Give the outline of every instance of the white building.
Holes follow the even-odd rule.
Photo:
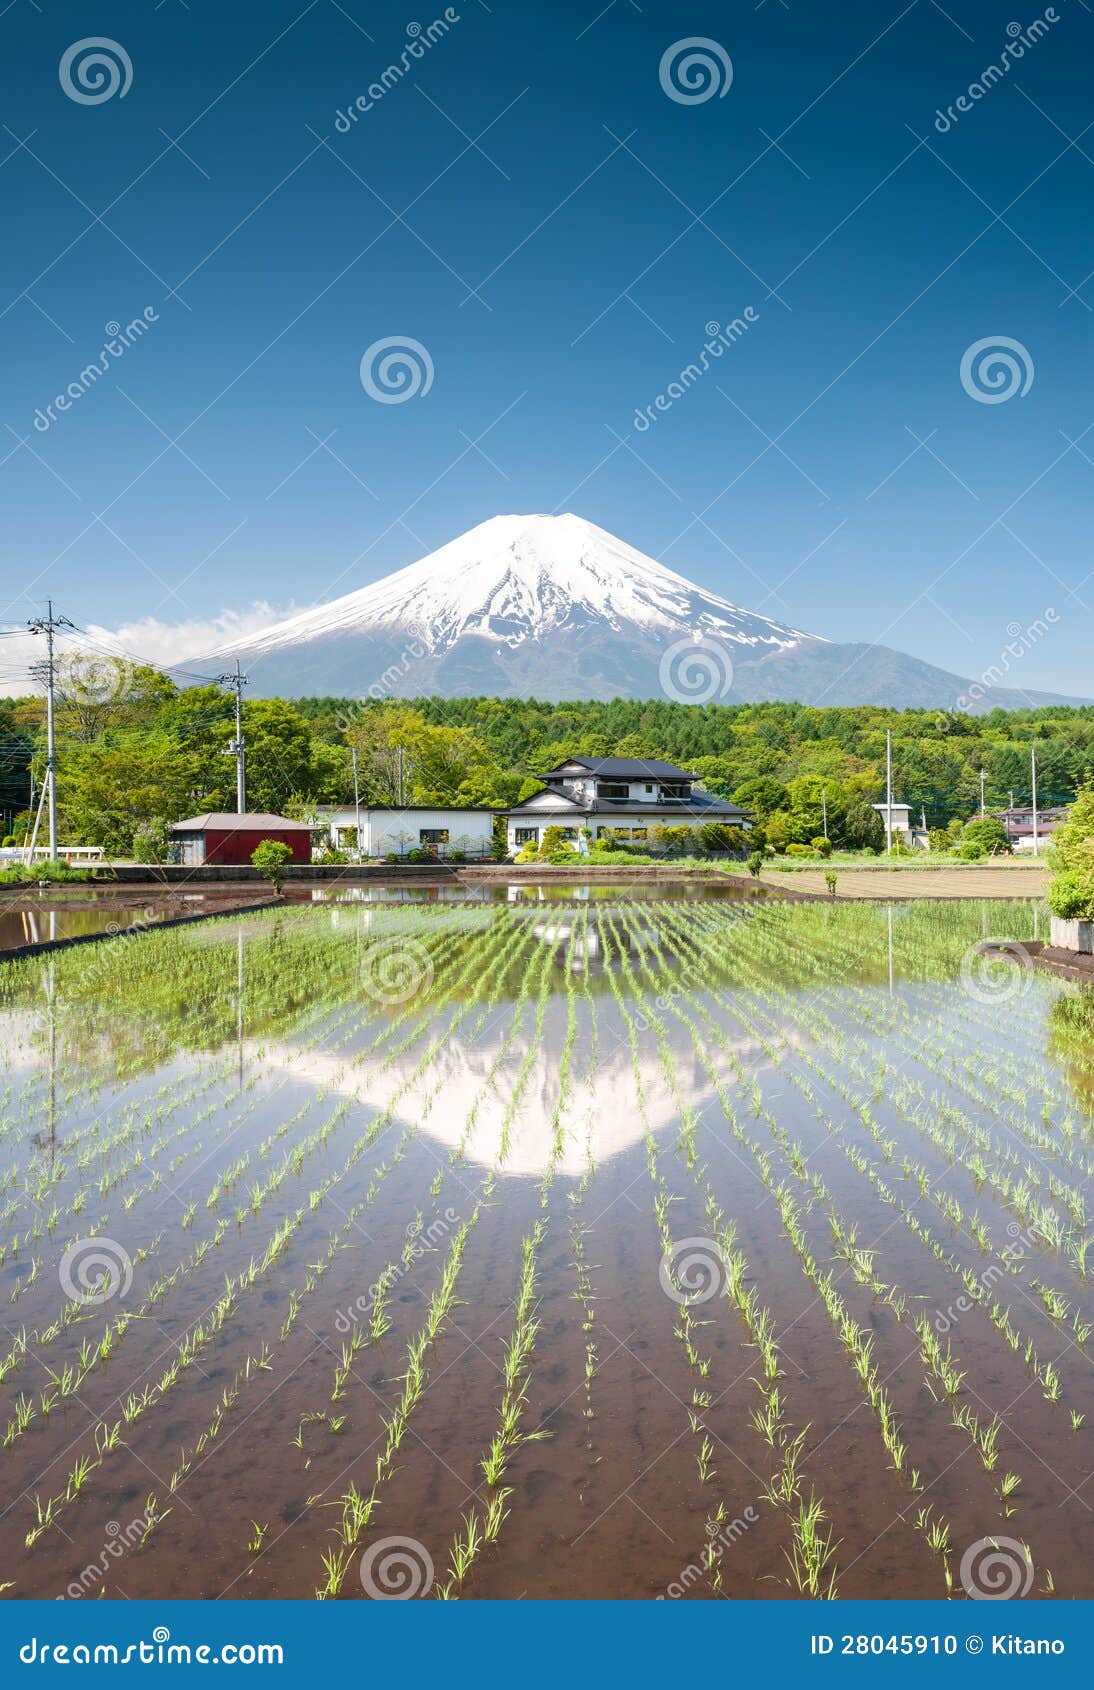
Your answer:
[[[476,809],[361,805],[359,810],[353,804],[344,806],[316,805],[314,820],[333,848],[364,858],[383,858],[393,853],[403,857],[411,850],[434,849],[442,858],[457,850],[472,858],[488,857],[492,854],[494,810],[483,808]],[[358,815],[360,819],[360,840],[357,836]]]
[[[894,800],[890,806],[884,801],[872,805],[881,818],[883,829],[890,834],[894,841],[898,840],[909,848],[929,850],[929,840],[925,828],[912,825],[910,818],[910,806],[906,803],[899,803]]]
[[[543,790],[530,796],[508,812],[507,843],[510,856],[539,843],[547,826],[561,827],[567,837],[579,845],[586,830],[594,841],[612,835],[639,842],[647,839],[651,825],[696,827],[711,821],[748,830],[752,820],[747,812],[709,793],[695,790],[696,776],[660,759],[573,758],[540,776],[545,783]]]

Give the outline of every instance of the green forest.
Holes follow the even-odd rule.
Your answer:
[[[706,788],[752,809],[777,843],[816,835],[823,799],[834,839],[853,844],[857,818],[884,793],[886,729],[893,735],[894,796],[938,829],[978,812],[983,769],[987,808],[1030,801],[1031,747],[1036,746],[1039,807],[1067,803],[1094,773],[1094,707],[1046,707],[974,717],[872,706],[816,708],[790,703],[692,706],[663,700],[558,703],[478,697],[356,701],[336,698],[244,699],[248,808],[305,816],[316,803],[353,801],[355,752],[362,802],[507,806],[537,789],[537,774],[573,754],[665,757],[697,774]],[[94,687],[61,669],[57,709],[58,794],[62,842],[101,845],[114,854],[150,851],[168,823],[196,812],[234,808],[234,698],[216,685],[181,688],[157,670],[118,664],[116,674],[99,668]],[[32,791],[40,791],[45,756],[45,707],[40,696],[0,700],[0,818],[6,838],[21,842],[28,824]]]

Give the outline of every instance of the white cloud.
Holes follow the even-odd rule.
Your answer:
[[[215,673],[216,664],[203,664],[198,660],[233,643],[260,633],[298,611],[296,605],[281,610],[259,601],[241,612],[225,611],[214,617],[170,623],[151,617],[121,624],[116,630],[89,623],[84,640],[80,634],[67,634],[58,641],[58,653],[89,649],[104,650],[160,668],[195,667]],[[29,672],[32,665],[41,664],[45,655],[45,640],[11,625],[0,629],[0,696],[17,696],[42,690]]]

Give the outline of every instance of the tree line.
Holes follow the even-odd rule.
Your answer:
[[[893,735],[894,795],[937,830],[966,821],[979,810],[982,769],[988,809],[1030,801],[1030,750],[1036,744],[1039,806],[1070,803],[1080,785],[1094,777],[1094,707],[1040,707],[974,717],[872,706],[818,708],[785,702],[695,706],[665,700],[552,702],[532,699],[422,697],[410,700],[244,699],[249,807],[305,817],[319,803],[353,803],[355,751],[361,802],[507,807],[539,789],[538,774],[573,755],[665,758],[697,774],[707,789],[753,810],[778,849],[828,832],[836,843],[870,844],[877,823],[870,806],[885,796],[885,730]],[[234,809],[233,698],[214,684],[182,688],[153,668],[98,664],[92,688],[81,668],[68,675],[61,662],[57,705],[58,793],[62,839],[71,844],[102,844],[111,854],[145,853],[173,820],[207,810]],[[31,782],[39,790],[44,768],[44,701],[38,697],[0,700],[0,797],[9,838],[20,840],[29,824]]]

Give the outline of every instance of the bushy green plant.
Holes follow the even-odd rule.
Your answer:
[[[758,877],[763,866],[765,858],[763,852],[757,850],[752,852],[748,859],[747,866],[750,873],[753,877]]]
[[[1066,920],[1094,920],[1094,882],[1080,870],[1065,870],[1054,877],[1048,890],[1047,899],[1051,912],[1056,916]]]
[[[811,846],[804,844],[793,842],[786,845],[785,856],[799,858],[804,857],[808,857],[814,854]]]
[[[285,868],[292,859],[292,849],[282,841],[263,839],[251,854],[251,860],[256,869],[269,881],[276,891],[280,892],[284,877]]]
[[[814,838],[810,842],[810,848],[814,853],[826,858],[831,855],[832,847],[832,842],[827,836],[819,836]]]
[[[969,821],[964,828],[961,837],[961,845],[974,842],[982,844],[986,854],[1006,854],[1010,852],[1010,843],[1003,823],[997,817],[983,817]]]

